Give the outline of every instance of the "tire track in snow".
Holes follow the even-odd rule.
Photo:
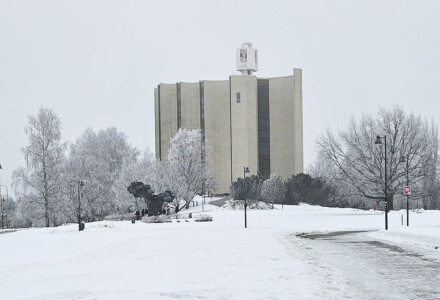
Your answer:
[[[333,232],[333,233],[301,235],[301,244],[297,242],[298,237],[292,238],[293,244],[305,259],[311,260],[311,270],[316,270],[316,264],[330,265],[330,270],[335,274],[342,275],[338,284],[348,284],[351,288],[345,287],[347,294],[338,295],[338,298],[348,299],[353,297],[353,291],[356,298],[371,299],[440,299],[440,289],[438,285],[438,271],[440,267],[440,261],[426,258],[423,254],[372,239],[366,233],[346,232]],[[297,247],[302,244],[303,249]]]

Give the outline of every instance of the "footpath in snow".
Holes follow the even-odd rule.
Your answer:
[[[29,229],[0,235],[0,299],[251,299],[369,299],[377,281],[361,284],[369,277],[362,277],[358,268],[353,274],[347,274],[347,261],[343,266],[334,262],[348,255],[356,264],[356,256],[364,245],[358,241],[379,241],[385,244],[398,245],[423,259],[431,259],[433,264],[440,262],[440,250],[434,248],[440,245],[440,212],[432,211],[411,214],[411,227],[401,226],[401,212],[390,212],[389,217],[389,231],[383,231],[384,213],[351,209],[325,208],[306,205],[277,207],[273,210],[248,210],[248,228],[244,229],[244,214],[242,210],[223,209],[208,203],[202,208],[199,197],[199,205],[183,213],[207,213],[213,217],[213,222],[176,221],[164,224],[132,223],[128,221],[106,221],[86,224],[86,230],[78,233],[76,224],[52,228]],[[353,235],[347,240],[311,240],[299,237],[301,233],[329,233],[338,231],[365,231],[361,236]],[[378,262],[369,257],[381,249],[371,248],[372,253],[363,256],[363,263],[375,266]],[[435,290],[423,289],[426,297],[435,295]],[[385,299],[396,299],[390,295],[374,294]],[[422,266],[414,255],[413,267]],[[387,272],[378,268],[383,274],[387,279]],[[349,278],[358,275],[359,281]],[[377,257],[383,261],[389,256]],[[350,249],[343,245],[349,242]],[[419,275],[415,270],[412,276]]]

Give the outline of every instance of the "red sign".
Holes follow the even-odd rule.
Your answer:
[[[406,195],[410,195],[411,193],[411,187],[410,186],[406,186],[404,189],[404,194]]]

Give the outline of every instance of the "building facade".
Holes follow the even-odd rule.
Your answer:
[[[302,102],[302,69],[295,68],[291,76],[268,78],[258,78],[251,74],[258,70],[257,53],[250,43],[245,43],[237,53],[237,68],[243,74],[230,76],[228,80],[216,81],[204,80],[194,83],[159,84],[155,91],[155,150],[157,159],[166,160],[171,139],[177,132],[179,128],[194,129],[202,129],[210,149],[210,173],[217,178],[219,185],[215,193],[228,193],[231,182],[243,177],[243,167],[249,167],[250,175],[257,174],[268,175],[275,173],[284,178],[303,172],[303,125]],[[243,49],[254,54],[249,56]],[[251,67],[246,69],[247,61]]]

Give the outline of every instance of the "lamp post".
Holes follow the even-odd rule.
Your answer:
[[[381,145],[382,143],[382,138],[384,139],[384,143],[385,161],[385,194],[385,230],[388,230],[388,206],[387,188],[388,190],[387,181],[387,144],[386,135],[385,135],[382,137],[378,135],[376,140],[375,143],[377,145]]]
[[[79,181],[77,182],[78,186],[78,219],[79,231],[81,231],[85,228],[81,225],[81,202],[80,187],[82,187],[84,186],[84,182],[83,181]]]
[[[405,163],[406,161],[406,177],[407,181],[406,185],[409,186],[409,155],[407,155],[405,159],[405,156],[401,156],[400,161],[400,163]],[[406,196],[407,204],[406,209],[407,207],[407,226],[409,226],[409,193],[407,193]]]
[[[206,180],[204,177],[203,182],[203,194],[202,207],[202,211],[204,211],[205,195],[205,184]]]
[[[246,208],[247,210],[246,192],[246,183],[245,179],[246,173],[250,173],[249,168],[250,167],[244,167],[244,178],[243,176],[244,182],[245,191],[244,196],[244,207],[245,223],[245,228],[247,228],[247,213]]]
[[[2,224],[4,223],[3,220],[3,200],[1,198],[1,193],[0,195],[0,199],[2,203],[1,216],[2,220],[1,221],[1,225],[2,227],[0,228],[3,228],[4,225]],[[0,185],[1,187],[5,187],[7,191],[7,196],[6,200],[7,199],[6,201],[8,204],[9,200],[8,191],[8,187],[5,185]],[[8,225],[7,223],[9,222],[6,222],[6,226],[8,229]]]
[[[1,199],[1,184],[0,186],[0,212],[1,224],[1,228],[3,228],[3,201]],[[0,165],[0,171],[2,168],[1,163]],[[0,178],[0,184],[1,182],[1,176]]]

